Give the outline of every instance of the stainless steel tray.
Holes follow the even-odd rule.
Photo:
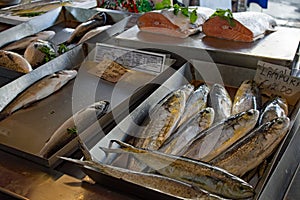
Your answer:
[[[300,29],[294,28],[278,27],[277,31],[268,35],[267,36],[252,43],[236,42],[207,37],[201,33],[184,39],[143,32],[139,31],[138,27],[136,25],[130,29],[117,36],[112,43],[122,46],[140,48],[143,46],[147,46],[150,48],[157,48],[173,52],[183,57],[188,60],[194,59],[225,64],[250,68],[254,68],[255,69],[259,60],[269,62],[280,65],[291,67],[296,53],[297,52],[300,39]]]
[[[158,102],[169,92],[176,89],[180,86],[193,80],[204,80],[209,83],[219,83],[224,84],[230,88],[231,88],[233,93],[241,82],[247,79],[253,79],[255,74],[255,70],[225,65],[221,64],[217,64],[201,61],[192,61],[193,67],[187,64],[182,67],[177,71],[167,70],[164,76],[169,77],[161,86],[114,128],[102,139],[94,146],[90,150],[90,151],[94,158],[100,161],[110,163],[114,157],[106,157],[103,151],[100,150],[99,146],[108,147],[111,139],[125,140],[129,136],[128,133],[133,133],[139,130],[139,126],[147,115],[150,107]],[[273,156],[272,160],[263,176],[259,181],[255,180],[248,181],[255,186],[256,192],[255,199],[266,199],[264,193],[268,193],[272,192],[272,196],[277,199],[281,195],[283,195],[285,185],[280,184],[292,180],[292,174],[284,176],[275,174],[279,171],[274,168],[281,166],[285,170],[291,171],[295,170],[299,161],[299,155],[297,160],[291,159],[287,161],[287,154],[293,154],[288,156],[289,157],[295,155],[291,151],[295,150],[295,147],[290,145],[298,142],[299,132],[295,132],[299,127],[300,112],[299,107],[299,103],[290,114],[292,125],[284,141]],[[93,169],[87,167],[83,167],[83,171],[97,182],[107,185],[116,189],[123,188],[123,190],[143,198],[153,199],[153,191],[150,192],[141,185],[135,185],[129,184],[123,181],[118,182],[117,187],[113,184],[117,181],[113,178],[110,178]],[[162,198],[167,195],[156,191],[155,197]],[[272,184],[279,186],[279,184],[282,189],[272,190]],[[274,180],[274,175],[278,179]],[[289,187],[287,183],[285,187]],[[139,192],[134,192],[138,190]]]

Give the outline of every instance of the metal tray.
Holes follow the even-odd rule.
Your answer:
[[[214,38],[207,37],[202,33],[197,34],[184,39],[149,33],[139,31],[138,27],[135,26],[130,29],[117,36],[113,42],[118,45],[122,46],[140,48],[143,46],[147,46],[150,48],[157,48],[167,50],[175,53],[183,57],[187,60],[194,59],[231,65],[251,68],[255,69],[259,60],[269,62],[280,65],[290,67],[290,69],[297,51],[300,39],[300,29],[295,28],[279,27],[277,31],[268,35],[263,38],[251,43],[236,42]]]
[[[94,158],[100,161],[109,163],[113,160],[113,156],[108,157],[100,150],[99,146],[108,147],[111,139],[125,140],[129,136],[128,133],[133,133],[139,130],[139,126],[148,114],[149,108],[157,103],[169,92],[176,89],[180,86],[194,80],[204,80],[208,83],[218,83],[223,84],[230,88],[229,92],[233,92],[237,89],[241,82],[247,79],[253,79],[255,74],[255,70],[225,65],[221,64],[217,64],[201,61],[194,61],[192,63],[194,67],[187,64],[182,67],[177,71],[168,70],[165,75],[168,79],[162,83],[160,87],[132,112],[126,117],[102,139],[94,146],[90,150],[90,151]],[[298,103],[290,114],[292,125],[285,139],[272,157],[272,159],[266,171],[260,180],[250,180],[249,182],[255,186],[256,192],[254,199],[268,199],[263,193],[271,193],[274,198],[279,199],[278,196],[283,195],[284,187],[288,187],[288,184],[284,185],[280,183],[291,181],[293,173],[278,177],[276,167],[281,166],[285,170],[291,171],[295,170],[300,159],[294,160],[295,159],[286,160],[286,154],[293,153],[287,157],[294,156],[293,150],[296,148],[290,144],[298,142],[299,134],[300,133],[295,131],[299,128],[300,110],[299,111],[300,104]],[[149,192],[149,189],[144,188],[142,185],[135,185],[129,184],[123,181],[118,182],[117,186],[115,187],[116,180],[113,178],[110,179],[99,172],[87,167],[83,167],[83,171],[97,182],[110,186],[117,190],[122,188],[128,192],[143,198],[153,199],[153,191]],[[282,188],[275,190],[277,191],[272,190],[272,184],[275,183]],[[166,195],[156,191],[155,197],[162,198]],[[273,180],[275,175],[277,179]],[[139,192],[134,192],[138,190]]]

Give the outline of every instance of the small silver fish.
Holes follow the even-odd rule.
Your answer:
[[[77,75],[77,71],[75,70],[62,70],[60,71],[55,73],[47,76],[38,81],[31,86],[18,96],[6,107],[4,109],[0,114],[0,120],[1,120],[10,115],[17,110],[23,107],[25,107],[52,94],[56,91],[63,87],[66,83],[73,79]]]
[[[179,129],[168,138],[163,145],[159,150],[161,152],[168,154],[178,155],[179,152],[195,137],[203,131],[209,128],[212,124],[214,120],[214,110],[209,107],[202,110],[197,114],[193,117],[180,126]]]
[[[213,85],[210,91],[208,99],[208,106],[213,108],[215,112],[215,117],[214,121],[215,123],[227,118],[231,115],[232,101],[225,87],[219,84],[213,84]]]
[[[12,70],[23,73],[27,73],[31,71],[32,71],[32,67],[29,62],[20,55],[17,53],[9,51],[1,50],[0,51],[0,66]]]
[[[73,115],[68,119],[54,132],[50,138],[42,148],[38,154],[43,157],[48,158],[65,145],[71,140],[76,137],[100,118],[105,114],[109,106],[109,102],[105,101],[100,101],[80,110]]]

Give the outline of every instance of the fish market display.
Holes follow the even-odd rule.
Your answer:
[[[163,145],[159,150],[161,152],[169,154],[178,155],[179,152],[195,137],[203,131],[209,128],[212,124],[214,120],[214,111],[213,109],[208,107],[202,110],[197,114],[180,126],[178,130],[174,133],[165,141]]]
[[[210,91],[208,99],[208,105],[214,109],[215,113],[215,115],[214,122],[218,122],[229,117],[231,115],[232,101],[226,89],[222,85],[218,84],[213,84],[213,85]]]
[[[56,57],[56,51],[54,45],[47,41],[41,40],[35,40],[37,41],[33,41],[26,49],[24,54],[24,58],[30,63],[33,68],[35,68],[42,64],[43,64],[47,62]]]
[[[52,155],[58,150],[65,145],[79,134],[91,125],[105,114],[109,106],[109,102],[105,101],[100,101],[80,110],[73,115],[68,119],[57,129],[46,143],[42,149],[40,150],[39,155],[43,157],[48,158]]]
[[[259,115],[259,111],[252,109],[251,110],[234,115],[228,118],[224,121],[221,121],[197,136],[190,143],[186,145],[186,147],[181,155],[183,155],[190,158],[207,162],[209,161],[224,151],[254,128],[254,127],[257,122]]]
[[[202,85],[201,85],[194,91],[193,92],[188,99],[186,105],[185,110],[182,116],[178,125],[179,126],[189,119],[198,112],[206,107],[207,103],[207,99],[209,91],[208,85],[204,84]]]
[[[289,118],[285,117],[280,117],[273,120],[262,125],[253,131],[243,139],[239,141],[230,148],[211,161],[211,164],[218,166],[238,176],[241,176],[250,170],[254,168],[264,161],[274,150],[276,148],[287,132],[289,127],[290,122]]]
[[[62,70],[60,71],[55,73],[47,76],[38,81],[28,88],[22,93],[13,100],[9,105],[4,108],[0,114],[0,120],[1,120],[10,115],[17,110],[23,107],[25,107],[52,94],[56,91],[63,87],[66,83],[72,79],[77,75],[77,71],[73,70]]]
[[[54,31],[43,31],[33,35],[29,36],[14,42],[4,47],[3,50],[15,51],[19,51],[24,50],[33,42],[37,40],[46,40],[46,41],[51,39],[54,37],[55,33]]]
[[[232,109],[232,114],[236,114],[250,109],[255,109],[260,110],[261,108],[262,101],[261,99],[261,95],[258,87],[254,80],[245,80],[240,86],[235,95],[233,104]]]
[[[107,20],[107,16],[106,13],[102,12],[98,12],[100,13],[97,13],[91,17],[85,22],[84,22],[77,26],[73,33],[72,34],[66,42],[66,44],[71,44],[79,41],[86,33],[95,28],[100,26],[104,26],[105,25]]]
[[[1,50],[0,51],[0,66],[3,67],[19,72],[23,73],[27,73],[31,71],[32,71],[32,67],[29,62],[20,55],[17,53],[9,51]]]
[[[98,27],[91,30],[84,34],[84,35],[80,40],[78,43],[79,43],[79,44],[84,42],[98,34],[106,30],[112,26],[110,25],[106,25],[104,26]]]
[[[165,154],[155,151],[145,150],[137,148],[127,144],[120,141],[113,140],[112,142],[115,142],[120,145],[120,149],[108,149],[103,147],[99,147],[107,153],[127,153],[133,156],[160,174],[193,185],[194,187],[198,187],[208,191],[209,192],[228,198],[243,198],[252,197],[254,194],[253,187],[246,182],[239,178],[229,173],[222,169],[215,167],[203,162],[191,160],[186,158]]]
[[[276,22],[274,18],[264,13],[256,12],[243,12],[231,13],[230,10],[217,10],[203,25],[202,29],[205,35],[224,39],[245,42],[252,42],[260,38],[264,37],[267,32],[274,31],[274,27],[276,26]]]
[[[288,114],[288,105],[286,99],[276,96],[278,97],[276,97],[272,99],[268,102],[266,104],[259,119],[259,123],[260,125],[270,121],[276,118],[281,117],[286,117]]]

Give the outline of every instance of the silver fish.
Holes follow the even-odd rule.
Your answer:
[[[25,50],[29,44],[30,44],[34,41],[38,40],[44,40],[46,41],[52,39],[54,37],[55,33],[54,31],[43,31],[33,35],[29,36],[14,42],[4,47],[3,50],[16,51]]]
[[[259,111],[252,109],[251,110],[234,115],[228,118],[224,121],[222,121],[214,125],[203,133],[195,137],[190,143],[186,145],[185,149],[180,153],[185,156],[190,158],[207,162],[214,158],[228,148],[237,141],[244,136],[254,128],[257,122],[259,115]]]
[[[226,89],[222,85],[218,84],[213,84],[213,85],[210,91],[208,99],[208,106],[212,107],[214,109],[215,113],[215,117],[214,121],[215,123],[227,118],[231,115],[232,101]]]
[[[267,102],[263,110],[259,119],[259,125],[270,121],[274,119],[279,117],[283,117],[288,115],[288,105],[287,100],[281,97],[276,97]]]
[[[213,109],[208,107],[202,110],[197,114],[193,117],[187,121],[181,126],[180,126],[178,130],[167,139],[163,145],[159,150],[161,152],[168,154],[178,155],[179,152],[195,137],[203,131],[207,129],[212,125],[214,118],[214,111]]]
[[[123,142],[116,140],[111,140],[111,142],[115,142],[120,145],[120,149],[109,149],[102,147],[98,147],[107,153],[126,153],[132,155],[139,160],[147,165],[153,169],[157,172],[168,177],[184,182],[203,189],[215,194],[228,198],[236,198],[234,199],[251,197],[254,194],[253,187],[241,179],[235,176],[220,168],[210,165],[206,163],[185,158],[177,156],[166,154],[156,151],[147,150],[136,148]]]
[[[274,150],[278,145],[288,131],[290,122],[289,118],[285,117],[281,117],[273,120],[262,125],[253,131],[241,140],[224,152],[210,162],[212,164],[220,167],[238,176],[242,176],[247,172],[256,167],[266,159]]]
[[[112,26],[110,25],[106,25],[104,26],[98,27],[93,29],[89,31],[85,34],[84,35],[80,40],[78,43],[79,44],[84,42],[88,40],[98,34],[110,28]]]
[[[12,70],[23,73],[27,73],[31,71],[32,71],[32,67],[29,62],[20,55],[17,53],[9,51],[1,50],[0,51],[0,66]]]
[[[231,113],[234,114],[240,113],[241,112],[246,111],[250,109],[255,109],[260,110],[262,101],[261,99],[261,95],[258,87],[254,80],[245,80],[240,86],[235,95]]]
[[[10,115],[17,110],[23,107],[25,107],[52,94],[56,91],[63,87],[63,86],[77,75],[77,71],[75,70],[62,70],[60,71],[55,73],[47,76],[38,81],[31,86],[13,100],[8,106],[4,108],[0,115],[0,120],[1,120]]]
[[[105,114],[109,106],[109,102],[105,101],[100,101],[80,110],[73,115],[62,124],[52,135],[46,143],[42,148],[38,154],[43,157],[48,158],[52,155],[58,150],[64,146],[69,142],[76,137],[100,118]]]
[[[207,101],[209,90],[208,86],[206,84],[202,84],[204,85],[201,85],[194,91],[192,93],[189,97],[187,101],[185,110],[182,116],[178,125],[178,127],[197,113],[203,109],[207,106]]]

